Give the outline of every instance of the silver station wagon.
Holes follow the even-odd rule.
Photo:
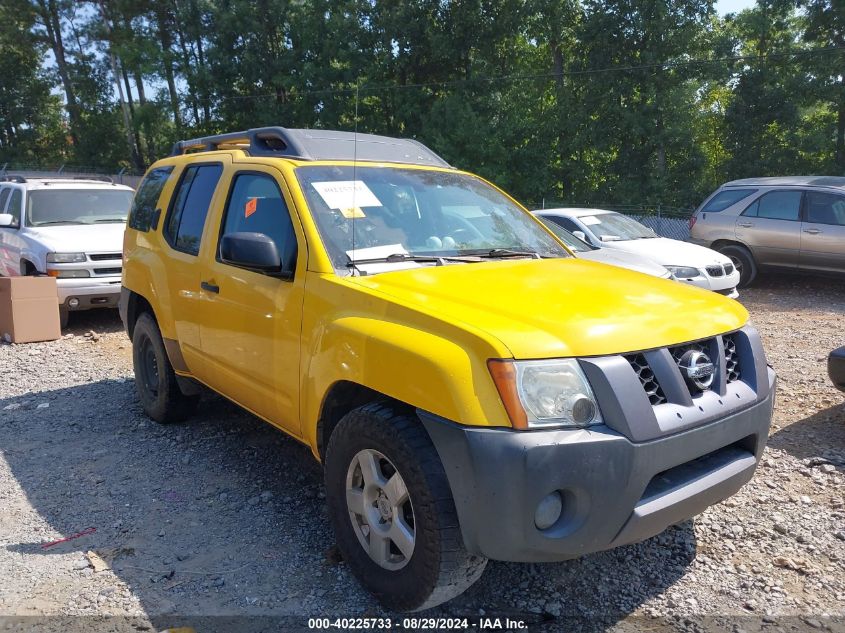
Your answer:
[[[845,177],[818,176],[743,179],[725,183],[705,200],[690,219],[690,241],[719,251],[731,258],[740,273],[740,287],[750,285],[760,270],[775,269],[827,273],[845,273]]]

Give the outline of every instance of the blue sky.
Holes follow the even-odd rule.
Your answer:
[[[715,4],[716,9],[719,14],[722,15],[729,13],[735,13],[747,8],[751,7],[755,4],[755,0],[717,0]]]

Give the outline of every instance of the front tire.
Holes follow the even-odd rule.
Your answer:
[[[413,611],[431,608],[461,594],[480,577],[486,565],[486,558],[469,554],[464,547],[451,490],[439,456],[424,428],[415,416],[387,403],[372,403],[353,410],[341,420],[331,436],[325,456],[325,480],[329,512],[341,554],[361,583],[386,607],[400,611]]]
[[[730,258],[735,267],[740,272],[739,288],[744,288],[750,286],[757,276],[757,267],[752,254],[745,247],[737,245],[727,245],[718,249],[719,252]]]
[[[162,424],[182,421],[193,413],[198,403],[198,396],[186,396],[181,392],[176,379],[176,375],[168,358],[157,323],[149,313],[144,313],[136,321],[132,337],[133,351],[133,361],[136,389],[144,410],[149,417]]]

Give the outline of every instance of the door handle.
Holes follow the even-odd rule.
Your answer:
[[[201,285],[201,289],[213,293],[219,293],[219,286],[202,280]]]
[[[814,234],[813,235],[822,233],[822,231],[818,229],[805,229],[803,232],[810,234]]]
[[[753,223],[749,223],[745,222],[747,223],[738,223],[738,226],[741,227],[745,228],[749,228],[753,227]]]

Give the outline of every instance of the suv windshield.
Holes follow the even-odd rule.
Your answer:
[[[593,232],[597,237],[612,240],[630,240],[656,238],[657,236],[653,231],[631,218],[615,212],[601,213],[594,215],[582,216],[578,219]]]
[[[133,192],[120,189],[102,189],[68,189],[34,190],[29,192],[27,197],[26,212],[27,224],[31,226],[64,225],[106,223],[125,223],[132,200]]]
[[[477,178],[457,173],[412,169],[372,167],[304,166],[297,169],[297,175],[327,250],[336,268],[346,270],[350,261],[393,256],[442,257],[478,256],[497,257],[519,256],[568,257],[568,253],[523,210],[499,192]]]

